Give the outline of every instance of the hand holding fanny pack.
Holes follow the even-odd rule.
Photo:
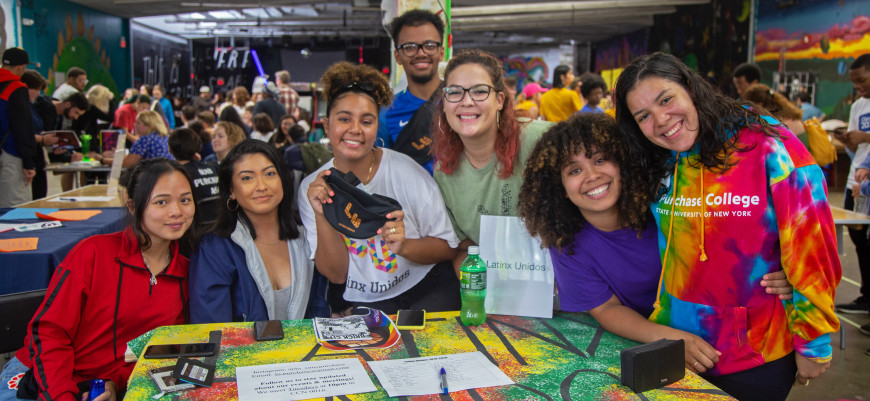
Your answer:
[[[398,201],[388,197],[376,194],[369,194],[356,186],[361,182],[352,172],[344,173],[332,167],[329,175],[325,176],[325,181],[333,189],[332,203],[323,204],[324,215],[331,226],[346,237],[358,239],[366,239],[376,236],[378,230],[388,221],[395,220],[385,217],[389,213],[403,208]]]

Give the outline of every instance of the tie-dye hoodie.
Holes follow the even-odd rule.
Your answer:
[[[723,173],[696,166],[697,149],[673,155],[678,159],[675,174],[665,179],[669,191],[651,206],[659,229],[659,244],[663,265],[659,303],[649,320],[696,334],[722,352],[719,361],[709,374],[720,375],[742,371],[784,357],[793,350],[817,362],[825,362],[831,358],[830,333],[839,330],[839,322],[833,311],[834,293],[842,275],[834,233],[834,225],[827,198],[827,188],[821,171],[807,150],[790,131],[776,126],[782,138],[770,137],[752,127],[745,127],[738,132],[738,147],[747,151],[731,151],[731,167]],[[766,294],[760,283],[762,275],[784,269],[794,289],[793,300],[781,302],[776,295]]]

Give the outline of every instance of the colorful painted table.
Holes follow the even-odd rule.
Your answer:
[[[638,344],[606,332],[586,313],[559,313],[552,319],[545,319],[490,315],[483,326],[467,327],[460,324],[457,312],[429,313],[425,330],[402,331],[400,342],[390,348],[339,352],[329,351],[317,344],[310,320],[283,321],[285,337],[282,341],[257,342],[253,339],[253,323],[237,323],[173,326],[161,327],[130,342],[130,351],[139,356],[148,344],[207,342],[211,330],[222,330],[221,347],[213,386],[164,395],[160,400],[233,400],[237,398],[234,367],[338,358],[358,357],[367,369],[379,392],[336,397],[341,400],[389,400],[365,361],[403,358],[475,351],[480,351],[517,383],[516,385],[455,392],[447,396],[399,397],[404,400],[664,400],[730,400],[729,396],[700,377],[688,371],[684,379],[662,389],[636,394],[619,384],[619,351]],[[147,373],[151,369],[174,364],[175,360],[157,360],[140,358],[131,377],[125,400],[150,401],[159,391]]]

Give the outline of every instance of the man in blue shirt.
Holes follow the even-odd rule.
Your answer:
[[[820,121],[824,119],[825,115],[820,109],[811,103],[811,98],[808,92],[803,90],[798,93],[798,105],[801,109],[803,111],[802,120],[806,120],[811,119],[815,117]]]
[[[396,45],[394,56],[397,63],[403,67],[408,83],[407,88],[396,95],[391,105],[383,109],[379,117],[378,145],[396,150],[409,155],[432,174],[434,163],[428,153],[431,143],[431,125],[434,106],[430,100],[440,85],[438,66],[444,57],[444,49],[441,42],[444,34],[444,25],[440,17],[428,11],[422,10],[411,10],[394,19],[390,26],[392,37]]]

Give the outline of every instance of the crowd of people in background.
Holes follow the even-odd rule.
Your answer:
[[[320,134],[312,132],[311,113],[302,108],[287,71],[223,92],[204,85],[192,100],[172,96],[160,85],[127,88],[119,101],[101,84],[89,86],[85,69],[68,69],[65,82],[46,96],[46,79],[32,69],[25,50],[6,49],[0,74],[0,113],[33,118],[2,118],[0,208],[45,196],[44,146],[51,161],[93,160],[113,164],[114,150],[58,147],[54,131],[68,129],[97,136],[104,129],[121,130],[126,137],[125,186],[132,223],[124,232],[85,240],[70,252],[49,285],[63,303],[45,300],[36,323],[59,322],[47,335],[32,330],[23,348],[2,372],[37,370],[32,387],[55,398],[78,393],[77,382],[94,377],[106,377],[110,398],[122,393],[132,366],[123,362],[124,343],[156,325],[341,316],[362,305],[394,313],[398,309],[457,310],[459,266],[470,246],[479,245],[482,215],[518,216],[551,252],[563,309],[590,312],[607,330],[644,343],[671,336],[686,340],[686,366],[741,399],[784,399],[796,377],[802,385],[823,373],[831,362],[830,334],[838,329],[833,295],[841,274],[822,169],[811,154],[803,120],[826,117],[801,93],[797,105],[761,83],[758,66],[741,64],[733,75],[739,99],[725,96],[673,56],[658,53],[638,58],[625,69],[611,92],[601,76],[560,65],[554,69],[551,88],[541,82],[520,83],[506,76],[501,60],[477,48],[457,51],[439,77],[438,66],[444,59],[443,19],[427,11],[414,10],[397,17],[390,25],[396,63],[402,66],[409,86],[394,96],[384,75],[371,67],[344,62],[331,66],[321,77],[326,113]],[[336,227],[325,211],[335,199],[332,176],[356,176],[357,187],[399,203],[371,238],[355,240]],[[86,293],[109,291],[110,284],[79,286],[116,265],[133,270],[132,279],[163,290],[161,313],[147,315],[116,307],[112,318],[106,308],[77,307]],[[870,174],[870,129],[851,122],[838,136],[855,155],[846,207]],[[719,219],[706,212],[719,207],[690,204],[721,189],[754,195],[752,220]],[[853,63],[850,75],[861,97],[853,107],[853,116],[866,112],[870,89],[870,54]],[[76,317],[123,323],[126,330],[75,337]],[[870,252],[866,231],[853,233],[864,280]],[[870,300],[863,286],[860,299],[836,310],[868,313]],[[384,291],[365,291],[364,283],[392,282]],[[143,294],[130,286],[123,295],[134,303]],[[16,397],[0,391],[0,401]],[[87,362],[79,353],[98,355]],[[77,282],[64,282],[67,271]]]

